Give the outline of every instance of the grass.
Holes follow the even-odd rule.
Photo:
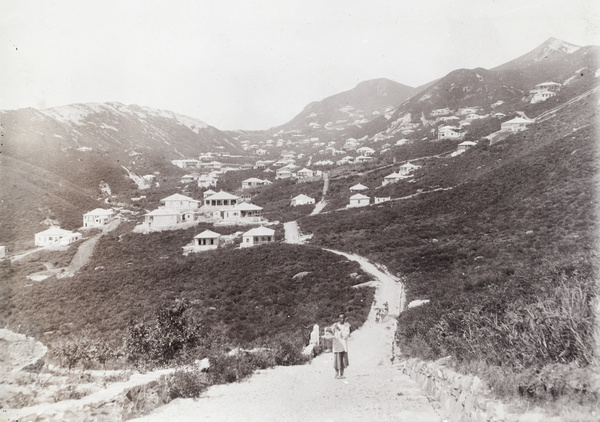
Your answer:
[[[595,202],[598,167],[594,145],[595,128],[586,124],[596,118],[594,101],[588,100],[555,119],[493,145],[483,145],[449,161],[440,161],[415,175],[415,186],[429,187],[455,185],[454,189],[358,210],[337,212],[304,218],[300,222],[302,233],[314,233],[312,240],[317,245],[361,254],[404,276],[408,299],[430,299],[429,304],[407,310],[400,316],[397,337],[404,355],[434,360],[451,354],[461,365],[477,362],[507,369],[507,374],[541,370],[552,365],[574,365],[584,368],[596,362],[593,306],[597,293],[594,287]],[[505,390],[516,396],[524,389],[507,375]],[[494,375],[490,373],[487,379],[494,381]]]
[[[358,265],[312,247],[276,244],[252,248],[217,250],[183,257],[181,249],[202,227],[187,230],[153,233],[146,235],[129,233],[130,228],[123,224],[117,230],[102,238],[90,263],[75,277],[29,285],[9,262],[2,263],[2,283],[9,306],[1,309],[2,323],[11,327],[25,329],[38,334],[52,332],[44,336],[44,342],[52,346],[79,336],[106,342],[116,348],[121,347],[130,322],[148,322],[158,308],[177,299],[188,299],[192,304],[189,314],[206,327],[225,324],[225,341],[240,345],[261,344],[278,335],[307,337],[309,332],[302,327],[332,322],[341,308],[351,315],[355,324],[360,325],[367,317],[373,290],[350,288],[358,282],[349,275],[356,272],[367,281]],[[294,274],[310,271],[303,279],[293,279]],[[214,229],[234,232],[240,228],[230,227]]]

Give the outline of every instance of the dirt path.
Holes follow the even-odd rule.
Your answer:
[[[28,275],[31,280],[38,281],[42,281],[54,275],[60,278],[73,276],[78,271],[89,262],[95,247],[101,236],[117,228],[120,223],[120,219],[115,219],[103,228],[102,232],[85,241],[79,246],[77,251],[73,258],[67,267],[63,268],[54,268],[51,263],[44,263],[47,269],[48,270]]]
[[[320,201],[316,204],[314,209],[313,210],[310,215],[316,215],[318,214],[325,208],[326,204],[326,200],[325,200],[328,189],[329,183],[329,173],[325,172],[323,175],[324,184],[322,192],[322,197]]]
[[[168,420],[185,421],[317,421],[442,421],[433,406],[417,385],[392,362],[396,317],[402,308],[404,297],[401,283],[385,270],[357,256],[335,251],[330,251],[357,261],[364,270],[372,274],[377,280],[377,303],[389,302],[391,314],[381,323],[375,323],[373,309],[365,325],[352,333],[349,343],[349,356],[350,364],[345,379],[334,379],[331,353],[326,353],[314,359],[310,364],[291,367],[278,367],[258,372],[249,379],[236,384],[211,386],[198,400],[178,399],[137,421],[164,421]]]

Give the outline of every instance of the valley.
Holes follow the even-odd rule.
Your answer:
[[[494,69],[458,69],[416,89],[383,78],[362,82],[353,89],[310,104],[285,125],[259,131],[222,131],[196,119],[167,111],[117,103],[79,104],[43,110],[25,109],[0,112],[4,145],[1,158],[0,244],[7,257],[0,262],[1,321],[4,327],[48,349],[41,361],[12,373],[0,417],[52,420],[74,399],[85,408],[86,395],[72,378],[94,371],[120,371],[127,379],[141,373],[156,374],[137,384],[118,385],[119,406],[97,420],[113,420],[117,411],[123,420],[193,419],[198,413],[235,420],[298,420],[296,414],[329,417],[332,401],[343,395],[345,420],[445,419],[457,416],[422,392],[425,387],[407,376],[406,361],[439,362],[464,376],[482,380],[486,400],[508,403],[516,414],[538,405],[548,420],[595,420],[591,410],[600,393],[598,365],[596,254],[598,172],[597,137],[599,74],[598,46],[580,47],[552,38],[531,52]],[[345,311],[353,328],[348,379],[333,379],[332,356],[322,344],[310,355],[302,355],[312,325],[329,326]],[[59,374],[74,383],[54,399],[39,394],[40,385]],[[151,382],[159,398],[147,406],[121,396]],[[375,310],[383,301],[390,303],[390,313],[383,323],[375,323]],[[100,376],[91,390],[100,391],[114,382]],[[63,420],[79,420],[79,409]],[[287,391],[286,402],[272,391]]]

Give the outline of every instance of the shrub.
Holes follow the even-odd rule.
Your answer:
[[[207,374],[197,369],[182,369],[176,371],[171,375],[167,377],[166,381],[168,386],[170,399],[173,400],[177,398],[197,398],[206,390],[209,385]]]
[[[254,368],[251,357],[245,352],[237,352],[233,354],[215,353],[209,357],[210,366],[208,370],[209,378],[212,384],[232,383],[240,380],[251,374],[255,368]]]
[[[153,327],[143,323],[131,324],[127,336],[127,343],[128,359],[139,366],[149,363],[164,365],[171,361],[181,352],[188,348],[196,346],[200,337],[200,326],[187,320],[183,314],[191,304],[186,300],[176,300],[173,304],[164,306],[157,311],[156,323]]]

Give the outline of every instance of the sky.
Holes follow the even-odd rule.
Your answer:
[[[222,130],[265,129],[288,122],[309,103],[352,88],[363,80],[386,78],[415,87],[441,77],[458,68],[495,67],[528,52],[552,36],[579,45],[600,45],[600,0],[371,0],[365,1],[353,0],[117,0],[0,0],[0,110],[30,107],[40,109],[76,103],[120,102],[174,111],[203,121]]]

